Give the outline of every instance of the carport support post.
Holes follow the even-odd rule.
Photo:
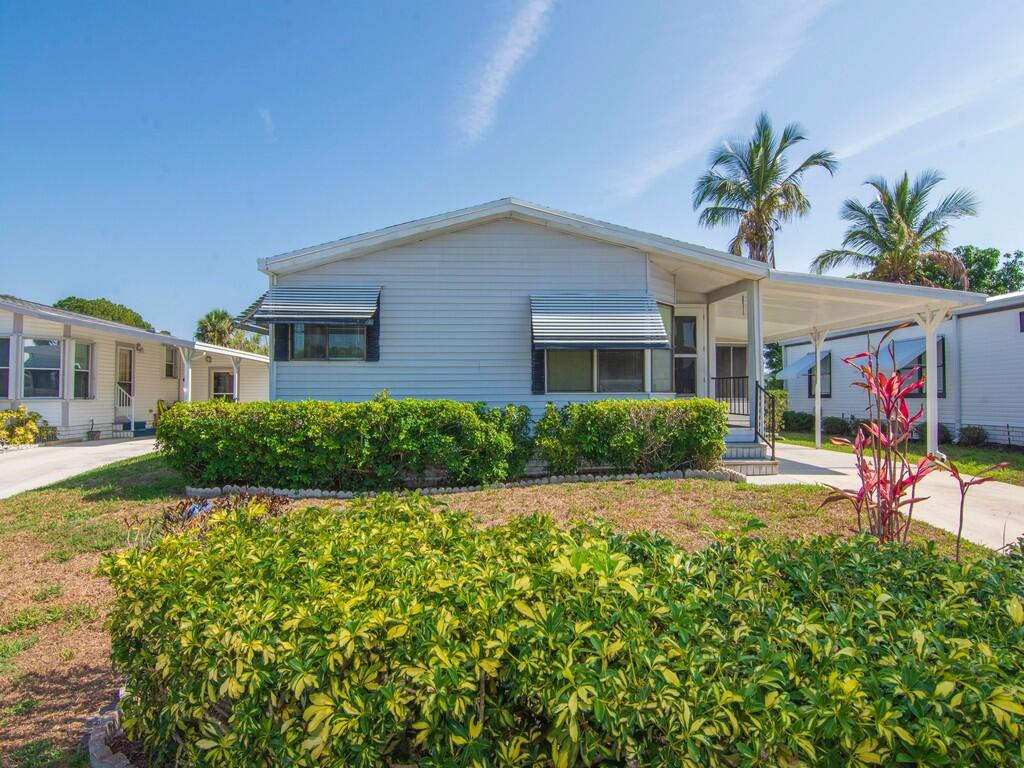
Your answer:
[[[238,402],[239,386],[239,377],[241,361],[237,358],[232,357],[231,359],[233,371],[232,380],[232,402]]]
[[[926,347],[925,351],[926,365],[926,401],[925,414],[927,433],[927,449],[929,453],[939,453],[938,433],[938,375],[937,366],[938,360],[937,335],[939,326],[945,319],[945,311],[935,310],[928,310],[915,316],[915,321],[925,332]]]
[[[815,446],[819,450],[822,446],[821,389],[821,377],[820,373],[821,359],[821,349],[827,333],[816,329],[811,332],[811,339],[814,346],[815,359],[814,370],[814,412]]]
[[[191,367],[192,355],[191,350],[187,350],[179,347],[178,350],[183,365],[182,378],[182,397],[185,402],[191,402],[192,392],[192,384]]]

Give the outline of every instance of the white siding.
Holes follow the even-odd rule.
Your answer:
[[[648,279],[649,291],[656,299],[657,301],[672,304],[676,303],[676,297],[674,279],[674,275],[668,271],[654,263],[650,263]]]
[[[985,426],[991,439],[1002,442],[1006,437],[1006,425],[1024,430],[1024,334],[1020,329],[1021,306],[1012,309],[960,318],[960,332],[963,368],[962,399],[962,419],[964,424]]]
[[[380,362],[277,362],[275,396],[280,399],[366,400],[386,388],[395,397],[446,398],[502,404],[525,403],[539,411],[547,401],[599,398],[604,395],[554,396],[531,395],[531,351],[529,295],[534,292],[588,290],[647,291],[647,256],[640,252],[511,220],[503,220],[279,277],[277,285],[307,285],[353,283],[381,284]]]

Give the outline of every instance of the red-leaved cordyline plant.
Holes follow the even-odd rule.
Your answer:
[[[947,469],[957,481],[960,493],[959,522],[957,534],[955,555],[956,561],[960,562],[960,555],[965,503],[967,491],[972,487],[995,479],[989,473],[994,472],[1008,466],[1010,462],[1001,462],[986,468],[969,480],[964,479],[954,462],[948,459],[944,462],[936,461],[937,466]]]
[[[863,380],[854,383],[868,392],[868,421],[859,426],[854,439],[832,438],[832,444],[852,446],[855,455],[861,486],[858,490],[844,490],[829,485],[833,492],[822,504],[848,499],[857,511],[857,530],[867,532],[877,537],[880,542],[907,542],[914,504],[922,499],[915,496],[919,481],[937,467],[934,457],[929,455],[914,463],[907,456],[907,444],[915,424],[922,418],[923,410],[911,415],[906,397],[924,386],[924,377],[917,378],[918,368],[905,375],[896,370],[894,356],[890,374],[883,373],[881,363],[881,351],[892,332],[910,325],[904,324],[887,332],[873,349],[844,359],[845,363],[859,369]]]

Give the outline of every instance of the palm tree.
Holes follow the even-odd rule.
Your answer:
[[[198,321],[195,334],[195,338],[200,341],[221,346],[229,346],[235,331],[231,316],[225,309],[213,309],[208,312]]]
[[[737,225],[737,233],[728,246],[731,253],[741,255],[745,246],[749,258],[775,266],[774,238],[783,223],[807,214],[811,206],[801,188],[803,177],[811,168],[821,168],[834,175],[839,163],[831,152],[824,150],[813,153],[791,171],[785,153],[793,146],[806,140],[802,127],[795,123],[786,126],[781,135],[777,137],[767,114],[763,112],[757,119],[753,135],[748,142],[737,147],[727,144],[713,153],[710,159],[711,168],[698,179],[693,192],[694,211],[707,204],[698,219],[702,226]]]
[[[945,179],[938,171],[930,170],[922,173],[911,183],[907,173],[893,185],[879,176],[865,181],[876,193],[875,199],[867,205],[855,199],[845,200],[840,217],[850,223],[843,240],[843,248],[824,251],[813,260],[812,268],[820,274],[843,266],[862,268],[867,271],[860,276],[870,279],[909,284],[932,285],[925,272],[930,266],[968,289],[967,272],[961,258],[945,248],[951,221],[977,214],[978,202],[970,190],[958,189],[947,195],[934,210],[927,211],[930,192]]]

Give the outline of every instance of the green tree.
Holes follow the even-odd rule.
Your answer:
[[[116,322],[151,331],[155,330],[140,314],[124,305],[116,303],[104,298],[89,299],[72,296],[68,296],[54,303],[55,308],[61,309]]]
[[[832,152],[825,150],[814,152],[791,170],[785,153],[806,139],[801,127],[795,123],[786,126],[781,135],[777,136],[766,113],[762,113],[757,119],[754,132],[750,140],[735,147],[728,143],[711,155],[709,169],[698,179],[693,192],[693,207],[695,211],[704,206],[698,222],[705,227],[736,226],[738,230],[729,245],[730,253],[742,255],[744,247],[749,258],[775,265],[774,239],[782,224],[807,214],[811,206],[801,187],[804,175],[813,168],[821,168],[833,176],[839,164]]]
[[[783,349],[780,343],[777,342],[764,345],[764,357],[765,369],[767,374],[766,379],[767,388],[771,389],[778,388],[780,384],[777,376],[783,367]]]
[[[1012,253],[1002,253],[997,248],[981,248],[971,245],[954,247],[953,253],[963,262],[966,271],[970,290],[993,295],[999,295],[1024,290],[1024,251],[1018,250]],[[959,288],[960,284],[951,280],[933,265],[927,264],[924,269],[926,277],[935,285],[948,288]]]
[[[225,309],[213,309],[208,312],[198,321],[195,336],[197,340],[210,344],[262,354],[267,354],[267,348],[264,342],[255,334],[249,334],[235,327],[231,316]]]
[[[952,221],[977,214],[978,204],[975,197],[969,190],[957,189],[947,195],[934,209],[928,210],[929,196],[945,178],[938,172],[932,170],[921,173],[912,183],[907,173],[893,184],[878,176],[865,182],[875,192],[875,199],[867,204],[855,199],[844,201],[840,216],[850,224],[845,233],[842,248],[823,251],[812,262],[812,268],[820,274],[844,266],[866,269],[857,277],[908,284],[935,285],[929,277],[929,269],[933,269],[959,287],[968,288],[968,275],[963,262],[956,254],[945,249]]]

